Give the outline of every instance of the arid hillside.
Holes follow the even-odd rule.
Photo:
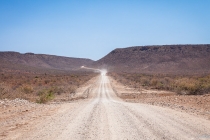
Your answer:
[[[88,65],[92,63],[93,61],[89,59],[77,58],[65,57],[52,55],[40,54],[29,53],[23,54],[16,52],[0,52],[0,60],[1,70],[5,70],[6,69],[10,70],[15,69],[20,70],[25,69],[29,69],[33,70],[33,68],[41,70],[44,69],[66,70],[76,70],[80,68],[80,67],[84,65]]]
[[[125,72],[146,73],[157,73],[180,74],[202,74],[210,72],[210,44],[206,45],[174,45],[152,46],[139,46],[126,48],[122,48],[116,49],[111,52],[107,55],[101,59],[95,62],[93,66],[101,68],[102,67],[109,69],[109,71]]]
[[[41,54],[35,54],[31,53],[21,54],[17,52],[0,52],[0,99],[13,99],[18,98],[25,99],[36,102],[40,103],[44,103],[53,100],[71,100],[70,96],[74,94],[77,88],[78,88],[92,78],[97,75],[97,74],[87,70],[81,69],[81,66],[85,66],[92,63],[93,61],[89,59],[73,58],[57,56]]]

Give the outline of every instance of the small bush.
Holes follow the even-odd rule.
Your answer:
[[[0,85],[0,99],[2,99],[6,96],[5,95],[9,93],[9,91],[7,87],[5,85],[1,84]]]
[[[63,87],[60,87],[54,86],[50,88],[51,91],[56,94],[60,95],[61,93],[65,93],[65,91]]]
[[[20,90],[24,93],[26,94],[31,93],[34,91],[33,88],[33,87],[26,85],[28,86],[24,86],[20,87]]]
[[[141,81],[142,85],[145,86],[149,86],[150,84],[150,83],[149,79],[145,78],[142,78]]]
[[[37,103],[47,103],[49,101],[54,99],[54,92],[51,90],[43,90],[39,92],[39,94],[38,92],[39,98],[37,101]]]
[[[69,93],[75,93],[76,91],[76,87],[72,86],[73,87],[69,87],[68,90]]]

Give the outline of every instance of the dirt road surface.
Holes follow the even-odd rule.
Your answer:
[[[109,79],[104,72],[94,82],[88,92],[88,98],[86,99],[65,103],[59,104],[59,109],[58,109],[48,116],[41,117],[32,121],[24,126],[7,133],[7,137],[2,137],[2,139],[34,140],[100,140],[164,140],[162,139],[171,140],[200,140],[198,139],[206,140],[210,139],[210,121],[205,119],[190,115],[186,113],[180,112],[167,108],[138,103],[133,103],[125,102],[116,96],[111,86]]]

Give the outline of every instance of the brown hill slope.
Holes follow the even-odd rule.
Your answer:
[[[95,62],[93,66],[96,67],[103,67],[108,69],[111,71],[116,71],[148,73],[162,73],[185,74],[193,74],[198,73],[196,74],[210,73],[210,44],[207,45],[174,45],[152,46],[141,46],[125,48],[117,49],[114,50],[107,55],[101,59]]]
[[[32,68],[47,69],[66,70],[75,70],[80,68],[81,66],[85,65],[89,65],[94,62],[90,59],[76,58],[65,57],[52,55],[41,54],[37,54],[29,53],[23,54],[16,52],[0,52],[0,63],[1,67],[0,68],[3,69],[24,68]]]

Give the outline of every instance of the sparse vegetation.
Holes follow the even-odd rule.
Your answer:
[[[51,89],[45,90],[47,89],[40,91],[39,90],[38,97],[39,95],[39,100],[38,98],[36,102],[39,103],[45,103],[53,99],[54,99],[55,95],[54,91]]]
[[[156,89],[174,91],[178,93],[178,94],[193,95],[197,95],[210,93],[210,75],[200,76],[190,76],[170,75],[151,75],[141,74],[121,73],[109,73],[109,75],[119,82],[125,85],[127,85],[137,89],[146,88]]]
[[[32,86],[26,85],[21,87],[20,86],[20,91],[26,94],[34,93],[32,92],[34,91]]]
[[[26,99],[31,101],[35,101],[39,103],[45,103],[51,100],[56,99],[56,97],[64,95],[74,94],[77,88],[79,87],[96,75],[95,73],[90,72],[86,72],[84,73],[65,73],[57,74],[59,73],[52,74],[48,74],[42,73],[44,74],[24,73],[4,73],[0,74],[0,99],[9,98],[7,99],[12,99],[19,98]]]

